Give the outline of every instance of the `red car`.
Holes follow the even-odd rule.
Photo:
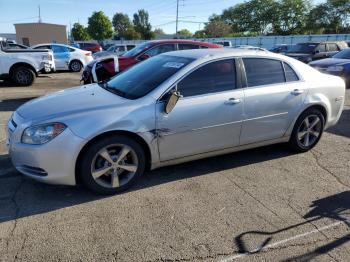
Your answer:
[[[82,43],[77,43],[79,44],[79,48],[87,51],[92,51],[90,52],[94,53],[102,51],[102,46],[97,43],[88,43],[80,42]]]
[[[221,48],[224,46],[205,42],[186,40],[175,39],[177,40],[158,40],[146,42],[139,45],[122,55],[119,59],[119,71],[122,71],[134,65],[139,62],[147,59],[156,55],[167,52],[179,50],[193,49],[208,48]]]
[[[87,65],[84,69],[83,75],[81,80],[86,84],[94,82],[98,82],[107,80],[115,75],[120,72],[123,71],[136,64],[151,57],[167,52],[179,50],[193,49],[216,48],[222,48],[222,45],[214,44],[205,42],[175,39],[177,40],[158,40],[146,42],[139,45],[124,54],[118,58],[119,66],[113,63],[113,58],[109,58],[94,60]],[[116,71],[114,71],[116,67]]]

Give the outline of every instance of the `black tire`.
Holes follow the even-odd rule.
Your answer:
[[[81,62],[77,60],[74,60],[70,62],[69,69],[73,72],[80,72],[82,70],[83,66]]]
[[[84,185],[89,189],[96,193],[101,194],[108,195],[113,194],[120,193],[126,190],[131,187],[144,172],[146,165],[146,157],[143,148],[136,142],[132,139],[128,137],[124,136],[110,136],[98,140],[88,147],[80,159],[80,162],[76,164],[78,164],[78,172],[79,177]],[[115,145],[116,144],[122,144],[127,146],[133,150],[136,155],[138,159],[138,163],[136,172],[133,176],[127,183],[116,188],[111,188],[105,187],[100,184],[96,182],[92,175],[92,167],[94,160],[100,151],[102,149],[111,145]]]
[[[12,79],[15,83],[16,85],[23,86],[29,86],[33,84],[35,80],[36,76],[34,72],[31,68],[24,66],[20,66],[20,67],[15,68],[12,74]]]
[[[321,138],[324,130],[325,122],[325,117],[321,111],[315,108],[310,108],[302,113],[297,120],[295,124],[289,141],[289,145],[292,150],[298,152],[306,152],[310,150],[317,145],[317,144]],[[304,121],[308,117],[312,118],[314,116],[319,118],[319,123],[317,124],[317,128],[319,128],[318,134],[319,133],[318,137],[314,137],[314,140],[307,146],[304,145],[299,138],[299,132],[302,127],[303,129]]]

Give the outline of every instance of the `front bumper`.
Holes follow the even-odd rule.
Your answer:
[[[77,136],[68,128],[61,134],[46,144],[40,145],[30,145],[21,143],[21,136],[24,129],[19,122],[20,118],[16,112],[13,117],[14,122],[18,125],[15,130],[11,119],[8,124],[8,139],[7,143],[9,152],[13,165],[18,171],[27,176],[36,180],[50,184],[72,185],[76,185],[75,172],[75,164],[79,153],[84,143],[83,139]]]

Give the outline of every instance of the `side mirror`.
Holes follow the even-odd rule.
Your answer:
[[[150,59],[150,55],[149,55],[145,53],[143,54],[137,58],[141,61],[148,59],[149,57]]]
[[[178,101],[181,96],[180,93],[174,90],[174,91],[171,92],[168,97],[165,104],[165,113],[168,114],[173,110]]]

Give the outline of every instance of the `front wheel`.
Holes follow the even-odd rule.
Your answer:
[[[145,170],[145,165],[146,161],[144,152],[141,146],[133,140],[125,136],[105,137],[91,145],[84,154],[79,164],[80,176],[84,185],[93,191],[100,194],[112,194],[124,191],[130,187]]]
[[[296,122],[289,142],[290,147],[294,150],[298,152],[304,152],[308,151],[314,147],[319,141],[323,133],[325,124],[325,119],[321,111],[315,108],[307,109],[304,113],[303,112]]]

